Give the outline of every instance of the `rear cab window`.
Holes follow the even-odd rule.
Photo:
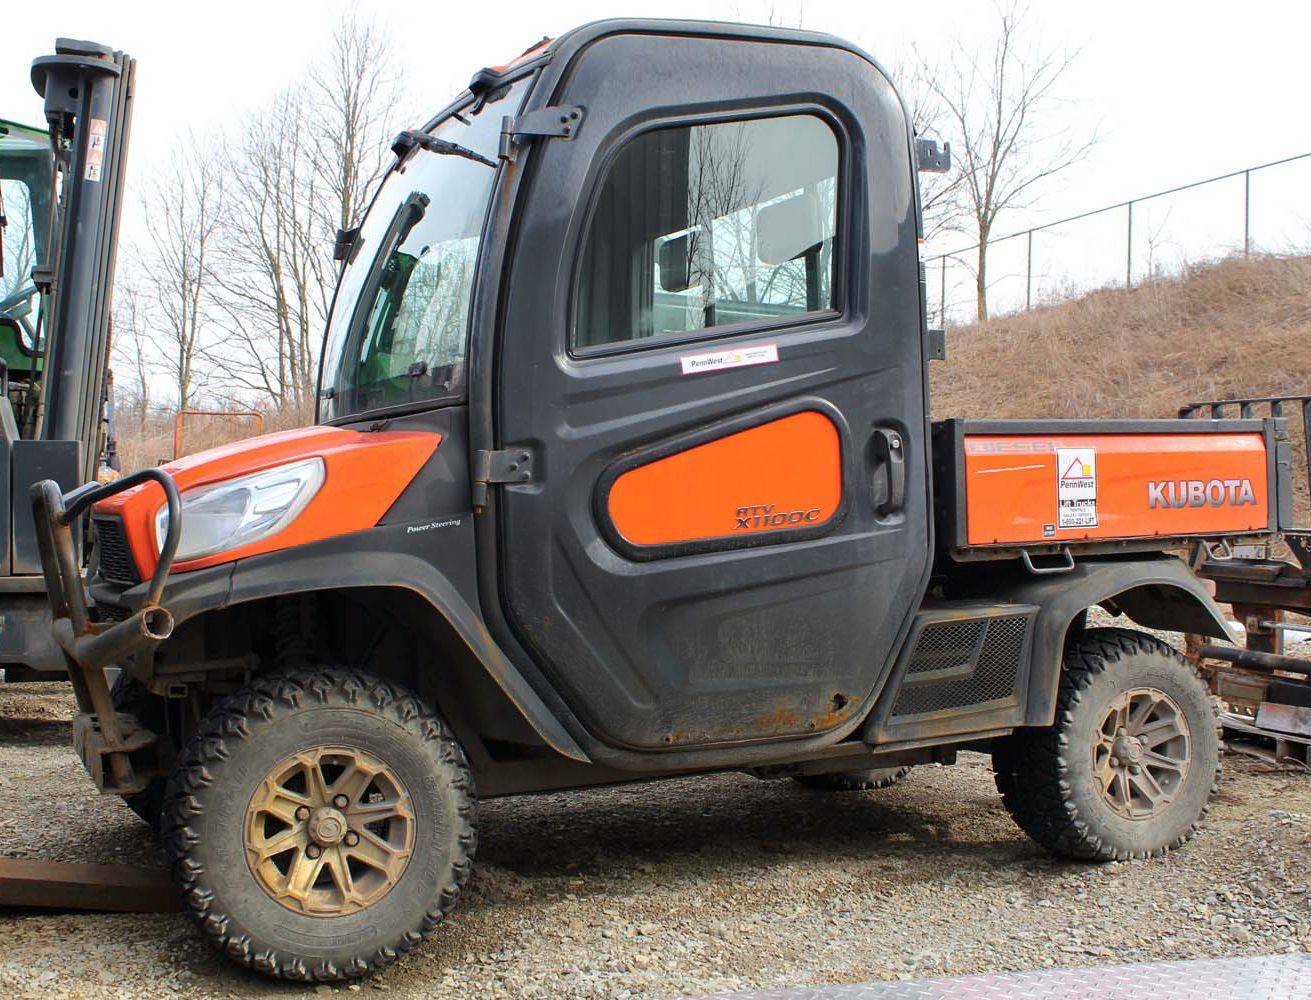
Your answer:
[[[572,350],[582,354],[700,338],[707,331],[828,312],[834,308],[840,151],[834,129],[814,114],[791,115],[657,129],[632,138],[612,161],[596,200],[583,250],[575,298]]]

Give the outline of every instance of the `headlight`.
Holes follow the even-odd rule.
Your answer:
[[[196,488],[181,494],[182,534],[175,559],[182,562],[240,547],[273,535],[291,523],[304,509],[320,488],[326,476],[323,459],[314,458],[268,469],[257,473]],[[160,551],[170,523],[166,504],[155,517],[156,547]]]

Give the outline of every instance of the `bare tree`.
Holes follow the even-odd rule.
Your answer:
[[[115,382],[120,402],[126,397],[132,404],[133,415],[138,424],[144,424],[149,413],[152,396],[151,389],[157,366],[142,288],[136,276],[120,272],[116,284],[113,305],[113,320],[112,359],[115,370],[127,372],[128,378]]]
[[[998,8],[998,30],[991,44],[982,44],[975,37],[956,41],[951,68],[947,73],[925,72],[929,91],[944,107],[962,172],[964,199],[979,237],[975,270],[978,321],[987,320],[987,247],[999,215],[1024,206],[1036,187],[1084,157],[1096,140],[1096,133],[1079,132],[1063,124],[1050,125],[1059,102],[1057,90],[1075,56],[1046,49],[1025,37],[1026,9],[1013,5]]]
[[[162,344],[162,367],[172,382],[179,408],[187,408],[197,388],[197,367],[202,335],[213,315],[213,248],[222,222],[224,190],[217,150],[189,135],[177,148],[168,164],[146,189],[142,205],[149,235],[147,246],[134,257]]]
[[[891,78],[901,94],[907,106],[913,132],[916,137],[936,140],[940,143],[953,142],[953,121],[945,105],[934,91],[934,81],[938,74],[924,57],[917,53],[913,61],[893,64],[889,70]],[[922,172],[918,176],[925,241],[929,242],[949,233],[962,231],[967,227],[972,215],[966,204],[964,189],[966,176],[955,159],[947,173]]]
[[[308,149],[307,122],[313,115],[303,88],[292,88],[280,94],[266,111],[249,118],[224,160],[229,188],[224,224],[214,259],[221,325],[228,336],[211,346],[206,355],[230,375],[225,396],[230,402],[253,391],[268,398],[273,405],[306,415],[314,378],[315,350],[328,306],[332,277],[328,237],[322,224],[322,202],[325,192]]]
[[[335,29],[327,55],[309,69],[309,98],[317,112],[309,125],[309,138],[313,148],[313,161],[325,187],[324,205],[333,227],[350,228],[358,222],[366,206],[366,194],[389,160],[389,142],[396,130],[396,112],[401,103],[401,78],[389,36],[376,22],[361,20],[354,11],[348,12]]]
[[[225,167],[230,189],[222,236],[215,259],[224,338],[210,346],[206,355],[229,375],[226,396],[230,401],[262,396],[279,409],[311,417],[318,348],[336,275],[331,253],[334,230],[357,224],[370,189],[387,164],[398,104],[398,85],[388,38],[377,26],[350,14],[338,25],[326,56],[310,68],[305,80],[283,91],[266,110],[250,117],[228,146]]]
[[[795,0],[793,4],[783,5],[769,0],[744,10],[740,4],[734,4],[731,9],[734,20],[748,21],[757,20],[763,24],[780,27],[801,28],[805,27],[806,17],[805,0]]]

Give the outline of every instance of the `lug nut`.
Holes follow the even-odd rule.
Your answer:
[[[296,820],[303,821],[308,819],[311,813],[311,811],[308,806],[303,805],[296,808],[295,813]]]
[[[352,847],[357,845],[360,839],[358,833],[351,831],[344,836],[344,843],[348,846]]]
[[[1134,764],[1129,766],[1129,772],[1134,775],[1137,775],[1141,773],[1141,766],[1137,764]]]
[[[1118,758],[1114,756],[1110,756],[1109,763],[1111,767],[1116,768],[1120,767],[1120,762]]]
[[[343,809],[347,807],[349,803],[348,797],[344,794],[337,794],[333,799],[334,806],[340,809]]]
[[[318,844],[310,844],[306,849],[306,855],[312,859],[316,859],[321,855],[322,851]]]

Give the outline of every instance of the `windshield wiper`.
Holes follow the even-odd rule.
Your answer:
[[[401,161],[415,148],[420,148],[442,155],[451,155],[465,158],[493,168],[498,166],[497,162],[457,143],[435,137],[419,130],[407,130],[400,133],[394,140],[391,148]]]

